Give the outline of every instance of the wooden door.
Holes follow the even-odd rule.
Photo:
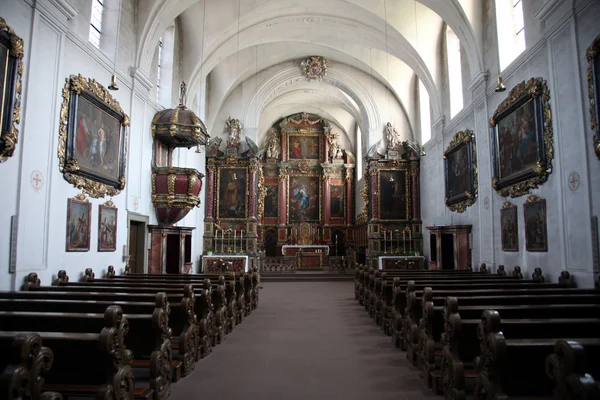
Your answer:
[[[129,233],[129,246],[128,244],[129,252],[129,265],[133,271],[136,271],[137,261],[138,257],[137,250],[138,230],[136,224],[132,221],[130,226]]]
[[[128,245],[129,253],[129,262],[128,264],[132,271],[136,273],[144,273],[144,266],[145,236],[145,224],[142,222],[134,221],[130,221],[129,232],[129,241]]]

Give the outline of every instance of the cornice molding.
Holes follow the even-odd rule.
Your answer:
[[[59,12],[64,15],[67,19],[67,20],[71,20],[76,17],[79,13],[67,0],[48,0],[50,4],[54,5]]]
[[[134,80],[135,82],[139,82],[145,90],[149,91],[154,85],[141,69],[134,67],[130,67],[130,75]]]
[[[479,88],[482,84],[486,84],[488,80],[489,75],[489,71],[481,71],[474,77],[472,81],[468,84],[467,89],[472,92]]]
[[[538,11],[534,15],[535,17],[545,23],[551,15],[561,6],[564,0],[547,0]]]

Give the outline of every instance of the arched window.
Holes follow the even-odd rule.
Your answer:
[[[93,0],[91,14],[89,32],[89,40],[96,48],[100,48],[100,41],[102,33],[102,23],[104,8],[103,0]]]
[[[448,26],[446,30],[446,44],[448,68],[449,94],[450,94],[450,117],[453,118],[463,107],[462,69],[461,62],[461,57],[460,42],[458,38],[451,28]]]
[[[510,63],[524,51],[526,47],[524,22],[523,13],[523,0],[495,0],[496,8],[496,20],[498,39],[498,46],[500,71],[504,70]]]
[[[175,37],[175,25],[173,24],[165,30],[158,43],[156,64],[156,94],[155,98],[157,103],[167,108],[173,106],[173,81],[174,77]]]
[[[421,133],[421,144],[425,143],[431,139],[431,121],[430,104],[430,100],[427,92],[423,82],[419,80],[418,86],[419,106],[419,110]]]
[[[161,75],[161,68],[163,52],[163,37],[161,36],[159,40],[158,49],[157,75],[156,86],[156,101],[160,103]]]

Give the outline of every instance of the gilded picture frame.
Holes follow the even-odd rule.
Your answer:
[[[217,220],[236,220],[247,219],[248,215],[248,167],[219,167],[217,170],[217,186],[216,190],[217,196],[216,200]]]
[[[0,133],[0,163],[4,162],[13,156],[18,139],[19,131],[18,126],[20,122],[23,66],[24,45],[23,41],[6,22],[3,18],[0,17]]]
[[[593,141],[594,151],[598,159],[600,159],[600,91],[600,33],[588,48],[586,51],[586,58],[589,64],[587,71],[588,89],[588,94],[590,105],[589,107],[591,127],[593,134]]]
[[[112,252],[116,251],[117,232],[118,210],[110,200],[103,205],[99,205],[98,214],[98,252]]]
[[[279,216],[279,184],[275,183],[267,183],[265,185],[264,212],[263,217],[266,221],[266,219],[277,219]]]
[[[321,214],[321,184],[319,176],[294,175],[290,175],[289,178],[287,202],[288,218],[288,223],[301,222],[319,222]]]
[[[518,252],[519,248],[518,225],[518,213],[517,206],[512,204],[509,202],[505,202],[500,212],[501,245],[502,251],[509,252]]]
[[[287,142],[286,151],[288,160],[296,160],[300,161],[304,159],[308,160],[310,162],[318,161],[322,159],[323,151],[322,134],[316,133],[312,133],[301,128],[298,132],[290,132],[286,134]]]
[[[526,250],[530,252],[548,252],[547,225],[546,200],[533,195],[529,196],[524,206],[525,229],[526,245]]]
[[[344,220],[346,215],[345,210],[346,206],[345,193],[345,185],[333,185],[333,184],[329,186],[329,194],[330,198],[329,205],[330,219],[335,220]]]
[[[127,128],[130,122],[129,118],[122,110],[117,100],[113,99],[107,89],[93,79],[87,79],[80,75],[68,77],[62,91],[63,101],[61,108],[58,155],[64,179],[93,198],[101,198],[107,195],[114,196],[124,189],[126,184]]]
[[[410,186],[410,179],[408,171],[404,169],[380,169],[378,174],[379,202],[379,213],[378,217],[380,220],[402,222],[408,221],[410,217],[410,199],[411,195]]]
[[[75,199],[68,198],[66,229],[66,252],[86,252],[90,250],[91,232],[91,221],[92,205],[85,197],[85,195],[78,195]]]
[[[444,163],[445,189],[445,201],[446,205],[450,210],[460,213],[464,212],[467,208],[475,203],[478,193],[478,180],[477,161],[475,136],[472,130],[467,129],[456,134],[443,155]]]
[[[533,78],[525,82],[520,83],[511,90],[509,96],[499,105],[490,121],[493,156],[493,171],[492,186],[503,197],[518,197],[523,195],[547,181],[552,169],[553,145],[552,115],[549,102],[550,96],[546,81],[541,78]]]

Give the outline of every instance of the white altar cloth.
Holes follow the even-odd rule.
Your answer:
[[[300,248],[305,249],[315,249],[315,250],[319,249],[323,250],[320,252],[325,255],[329,255],[329,246],[325,245],[283,245],[282,248],[282,255],[286,256],[286,251],[288,248],[291,249],[295,248],[298,249]]]
[[[245,259],[244,264],[244,272],[248,272],[249,262],[248,257],[247,255],[239,254],[233,254],[230,253],[226,254],[222,254],[204,255],[203,258],[203,270],[204,270],[205,263],[209,261],[210,260],[215,260],[222,259],[227,262],[227,258],[243,258]]]

